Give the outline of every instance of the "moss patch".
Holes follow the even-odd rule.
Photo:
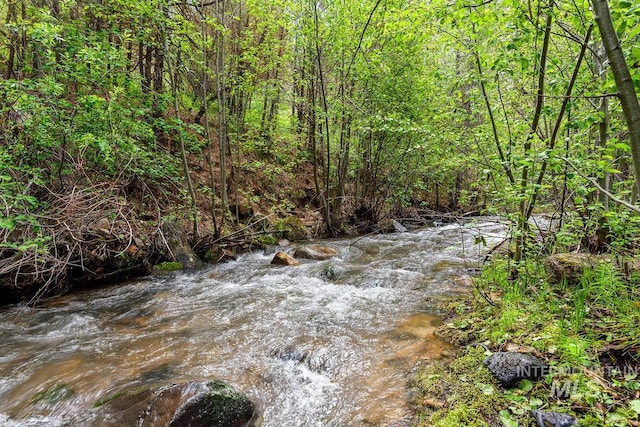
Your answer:
[[[182,270],[184,266],[179,262],[172,261],[168,262],[165,262],[158,264],[155,268],[160,271],[164,271],[166,272]]]
[[[415,384],[422,393],[417,403],[422,407],[420,418],[422,426],[444,427],[457,426],[484,427],[500,421],[494,408],[507,407],[507,401],[498,391],[488,370],[481,364],[486,355],[484,350],[481,346],[465,349],[452,363],[435,362],[420,369]]]
[[[277,229],[283,233],[283,237],[291,241],[297,241],[304,240],[308,239],[308,231],[302,220],[297,217],[293,216],[289,216],[276,224]]]

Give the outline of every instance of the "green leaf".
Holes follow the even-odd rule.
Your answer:
[[[527,393],[532,390],[534,385],[533,385],[532,381],[531,381],[527,379],[524,379],[519,382],[518,389],[524,392],[525,393]]]
[[[519,425],[517,421],[512,419],[510,414],[509,411],[505,410],[501,410],[499,413],[501,422],[504,426],[505,427],[518,427]]]
[[[640,415],[640,400],[631,400],[629,403],[629,408],[637,414]]]
[[[493,395],[495,390],[493,386],[490,384],[480,383],[476,385],[482,390],[482,391],[484,395]]]
[[[529,405],[532,407],[538,407],[542,406],[544,402],[540,399],[538,398],[531,398],[529,402]]]

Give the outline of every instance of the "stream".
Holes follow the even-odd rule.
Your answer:
[[[409,383],[414,366],[421,361],[449,357],[454,348],[433,335],[440,321],[435,307],[441,302],[469,289],[469,275],[476,271],[489,248],[503,240],[507,227],[496,218],[474,218],[464,223],[425,228],[409,232],[313,242],[338,249],[340,257],[324,261],[306,261],[295,267],[270,266],[271,257],[262,251],[243,254],[235,261],[206,267],[200,270],[149,277],[116,286],[78,292],[43,302],[34,308],[17,305],[0,308],[0,426],[82,426],[77,418],[91,411],[95,402],[129,386],[158,385],[193,380],[220,379],[228,382],[257,402],[263,415],[263,426],[403,426],[412,424]]]

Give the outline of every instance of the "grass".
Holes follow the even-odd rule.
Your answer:
[[[614,263],[604,263],[584,272],[578,284],[549,283],[541,261],[529,262],[521,267],[516,280],[509,280],[513,266],[504,261],[496,260],[475,281],[473,298],[454,302],[445,307],[451,316],[441,329],[442,335],[463,346],[458,358],[448,365],[434,363],[422,368],[415,379],[422,396],[417,401],[423,426],[493,426],[536,426],[528,411],[538,408],[573,415],[584,426],[640,426],[640,303],[640,289],[636,275],[624,276]],[[493,351],[507,350],[529,352],[547,361],[552,368],[550,374],[538,383],[524,381],[514,390],[505,390],[492,379],[481,361]]]

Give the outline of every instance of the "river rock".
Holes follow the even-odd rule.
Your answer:
[[[376,227],[379,231],[384,233],[403,232],[408,232],[407,228],[403,226],[400,222],[394,219],[386,219],[379,222]]]
[[[327,246],[317,245],[305,245],[297,248],[294,253],[295,258],[311,259],[316,260],[324,260],[329,259],[340,254],[336,249]]]
[[[274,257],[271,262],[271,264],[275,265],[279,265],[292,266],[300,265],[300,262],[298,261],[293,257],[285,252],[279,251],[274,255]]]
[[[200,267],[202,263],[190,246],[189,241],[185,232],[175,221],[167,221],[162,224],[161,229],[164,238],[161,241],[165,247],[168,247],[168,257],[181,264],[182,268],[193,268]]]
[[[206,382],[193,382],[171,385],[155,389],[134,390],[130,392],[124,392],[101,406],[94,421],[89,426],[94,427],[128,427],[132,426],[147,427],[229,427],[254,426],[258,417],[254,403],[226,383],[219,381],[210,381]]]
[[[602,263],[609,262],[610,258],[605,256],[601,256],[582,253],[561,253],[548,256],[544,263],[546,271],[549,277],[549,281],[553,283],[561,283],[564,279],[568,285],[578,285],[586,268],[591,268]]]
[[[541,360],[532,355],[513,352],[497,352],[486,358],[483,362],[495,378],[499,380],[505,387],[511,387],[516,385],[518,381],[523,379],[536,380],[540,379],[549,372],[549,367]]]
[[[278,250],[278,246],[274,245],[268,245],[266,246],[265,246],[263,251],[263,255],[267,256],[274,255]]]
[[[577,419],[569,415],[555,412],[546,412],[539,410],[532,410],[531,413],[532,417],[536,420],[537,427],[570,427],[578,425]]]

